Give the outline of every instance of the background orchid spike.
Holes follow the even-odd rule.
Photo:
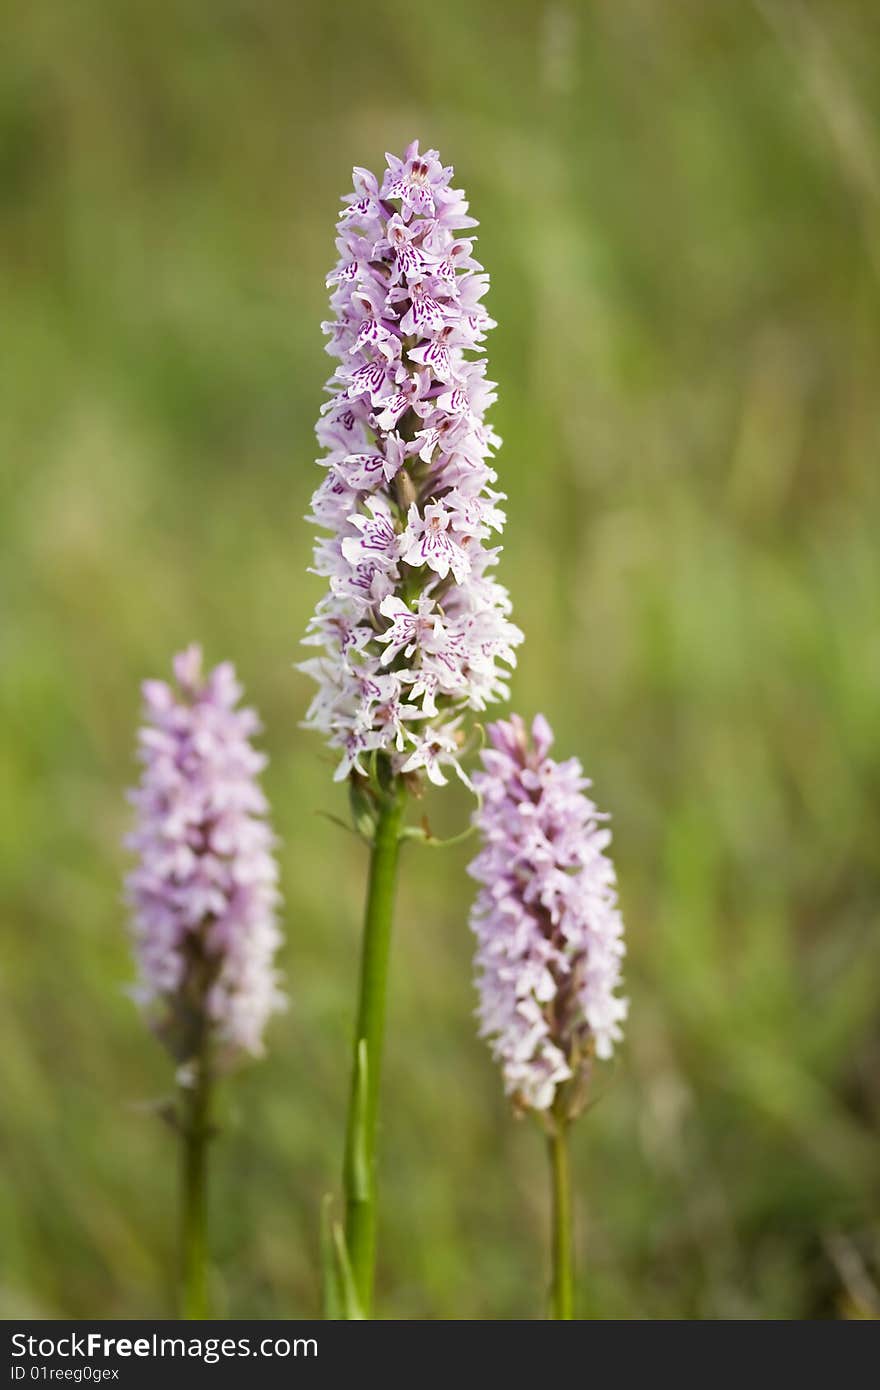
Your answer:
[[[327,350],[338,362],[317,429],[326,475],[313,496],[311,521],[329,533],[315,543],[314,572],[328,579],[329,591],[318,605],[305,641],[322,652],[302,666],[319,684],[306,720],[340,753],[337,781],[354,772],[367,777],[371,753],[386,754],[393,774],[424,772],[434,783],[445,783],[444,767],[459,768],[462,714],[508,696],[502,663],[512,667],[522,634],[511,622],[508,593],[492,575],[500,548],[489,541],[505,524],[491,458],[500,442],[483,418],[495,398],[482,350],[486,330],[494,325],[482,303],[489,279],[473,256],[472,218],[462,193],[451,186],[452,170],[413,142],[402,159],[389,154],[383,180],[358,167],[338,225],[339,263],[328,277],[334,318],[323,326],[330,339]]]
[[[228,662],[203,675],[201,650],[193,645],[173,660],[176,688],[159,680],[144,683],[145,723],[139,734],[139,757],[144,766],[139,787],[129,795],[136,809],[136,827],[126,842],[139,858],[126,883],[139,976],[136,996],[156,1022],[158,1031],[183,1069],[198,1056],[207,1030],[217,1061],[230,1061],[239,1053],[261,1054],[265,1022],[285,1003],[273,962],[281,937],[276,922],[278,870],[272,854],[273,837],[266,819],[267,803],[257,779],[267,760],[249,741],[261,726],[253,709],[236,708],[242,691]]]
[[[554,737],[544,716],[535,717],[530,736],[521,717],[489,725],[490,746],[482,754],[483,769],[473,779],[482,801],[473,818],[485,844],[468,871],[482,885],[470,918],[476,936],[480,1026],[503,1070],[506,1090],[519,1108],[559,1112],[567,1120],[582,1107],[590,1057],[608,1058],[621,1035],[628,1004],[617,995],[624,947],[613,865],[606,852],[611,836],[603,816],[585,793],[589,785],[576,758],[558,763],[548,755]]]

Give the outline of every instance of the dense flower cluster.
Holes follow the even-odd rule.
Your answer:
[[[139,858],[126,883],[139,976],[136,997],[156,1020],[158,1030],[181,1064],[191,1061],[208,1029],[227,1059],[242,1051],[259,1055],[266,1019],[284,1003],[272,959],[281,939],[274,914],[279,900],[272,834],[266,820],[267,803],[256,778],[267,760],[251,746],[250,738],[260,727],[254,710],[236,707],[242,694],[231,665],[222,664],[203,677],[200,648],[192,646],[173,660],[177,690],[162,681],[144,682],[145,723],[139,734],[139,758],[144,766],[139,787],[129,795],[136,809],[136,827],[125,843]]]
[[[551,1109],[562,1087],[567,1112],[577,1110],[591,1055],[610,1057],[626,1014],[626,1001],[617,996],[624,947],[613,865],[605,852],[612,836],[585,790],[589,784],[577,759],[559,763],[548,756],[553,734],[542,715],[534,719],[531,741],[521,718],[516,716],[489,726],[490,747],[482,753],[484,769],[473,778],[482,803],[474,818],[485,844],[468,871],[481,885],[470,922],[476,936],[480,1025],[503,1069],[506,1089],[520,1108]]]
[[[489,460],[500,442],[483,419],[495,396],[480,346],[493,323],[482,303],[489,279],[473,256],[473,237],[458,234],[476,226],[461,192],[451,188],[452,169],[441,165],[435,150],[421,154],[415,141],[401,159],[390,155],[381,186],[373,174],[358,167],[338,225],[339,262],[328,278],[334,321],[322,325],[330,338],[327,351],[339,361],[317,429],[326,475],[313,496],[311,521],[330,534],[316,542],[314,571],[330,581],[304,639],[323,653],[302,665],[320,686],[306,718],[341,755],[336,778],[368,771],[364,760],[376,750],[389,755],[394,773],[424,772],[434,782],[445,782],[443,766],[457,764],[462,713],[508,695],[500,663],[512,664],[521,633],[510,621],[507,591],[490,575],[500,549],[488,543],[505,521]]]

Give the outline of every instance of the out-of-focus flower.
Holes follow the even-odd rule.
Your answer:
[[[221,664],[204,677],[200,649],[194,645],[174,658],[175,688],[162,681],[144,682],[145,723],[139,734],[140,785],[129,795],[136,809],[136,826],[125,842],[139,861],[126,878],[126,895],[132,911],[132,935],[140,975],[135,994],[185,1073],[207,1037],[218,1062],[231,1061],[239,1053],[261,1054],[265,1023],[285,1003],[273,961],[281,939],[276,920],[278,875],[265,797],[257,779],[267,760],[249,742],[260,726],[254,710],[237,707],[242,692],[230,663]]]
[[[561,1101],[567,1118],[581,1108],[591,1057],[610,1058],[627,1012],[626,1001],[617,995],[624,947],[613,865],[606,852],[611,836],[598,809],[585,793],[590,785],[577,758],[559,763],[548,756],[553,736],[545,718],[536,716],[530,738],[521,717],[488,726],[491,747],[482,752],[483,769],[473,779],[482,804],[473,816],[484,845],[468,871],[481,885],[470,921],[477,940],[476,964],[481,1028],[503,1070],[505,1087],[519,1108],[547,1111]]]

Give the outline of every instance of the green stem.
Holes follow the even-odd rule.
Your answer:
[[[552,1134],[547,1138],[551,1173],[553,1238],[552,1243],[553,1275],[551,1295],[552,1314],[555,1319],[568,1320],[573,1319],[573,1264],[571,1188],[568,1143],[568,1126],[566,1121],[558,1119]]]
[[[180,1294],[180,1316],[185,1320],[208,1318],[207,1179],[207,1158],[211,1132],[210,1122],[211,1074],[207,1050],[203,1049],[198,1061],[193,1084],[180,1086],[181,1160]]]
[[[377,1222],[376,1141],[390,943],[405,790],[398,780],[381,803],[371,851],[368,892],[363,933],[358,1011],[354,1044],[353,1072],[348,1116],[343,1180],[346,1200],[346,1243],[362,1316],[371,1317]]]

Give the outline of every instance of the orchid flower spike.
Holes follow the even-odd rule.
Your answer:
[[[483,770],[473,778],[482,803],[473,816],[484,845],[468,871],[481,885],[470,919],[477,941],[476,961],[481,1031],[502,1067],[505,1087],[518,1109],[553,1113],[567,1121],[582,1108],[592,1058],[608,1059],[621,1036],[628,1003],[618,995],[624,946],[614,867],[607,851],[611,838],[606,820],[586,793],[589,784],[576,757],[559,763],[548,755],[554,737],[546,720],[538,714],[529,733],[521,717],[489,725],[490,746],[482,754]]]
[[[317,430],[325,476],[313,495],[311,520],[326,534],[316,541],[313,571],[328,581],[304,641],[320,651],[302,666],[319,685],[305,723],[321,732],[338,756],[336,779],[368,775],[371,756],[385,755],[392,775],[421,774],[442,785],[449,766],[461,774],[462,717],[508,695],[504,667],[512,666],[522,634],[511,621],[508,593],[493,575],[500,548],[493,540],[505,523],[491,460],[500,442],[484,418],[495,397],[482,346],[492,321],[482,302],[489,280],[474,256],[473,220],[462,192],[452,187],[453,170],[413,141],[401,159],[389,154],[382,179],[358,167],[338,225],[338,263],[330,275],[332,319],[323,325],[336,366]]]
[[[276,919],[278,875],[265,797],[257,779],[267,759],[249,741],[261,726],[254,710],[237,707],[242,691],[228,662],[203,675],[201,650],[193,645],[174,659],[175,686],[153,680],[144,683],[145,722],[139,736],[139,755],[143,768],[139,786],[131,794],[137,822],[126,843],[138,858],[125,883],[139,974],[135,995],[180,1066],[182,1075],[194,1064],[207,1030],[216,1062],[231,1062],[240,1054],[261,1054],[266,1020],[285,1004],[273,958],[281,939]]]

